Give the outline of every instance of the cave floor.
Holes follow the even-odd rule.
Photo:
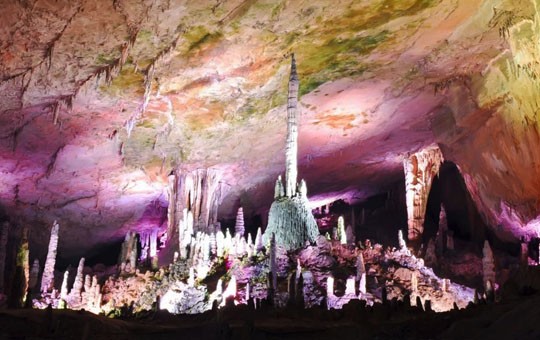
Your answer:
[[[378,305],[371,310],[365,309],[358,303],[348,305],[341,311],[315,308],[307,310],[290,309],[274,310],[270,309],[253,311],[243,306],[196,315],[172,315],[162,311],[120,319],[112,319],[82,311],[21,309],[0,311],[0,339],[206,339],[398,339],[483,339],[539,339],[540,333],[537,324],[540,319],[540,294],[528,296],[522,296],[508,302],[474,306],[465,310],[442,313],[429,313],[399,304]]]

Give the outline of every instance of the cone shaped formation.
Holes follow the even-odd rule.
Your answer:
[[[297,184],[297,170],[298,126],[297,109],[299,81],[296,71],[296,63],[293,55],[291,61],[291,72],[289,80],[289,87],[287,111],[287,129],[286,150],[285,196],[282,194],[283,190],[283,186],[280,176],[276,182],[275,191],[275,200],[270,208],[268,225],[264,238],[265,243],[269,242],[269,235],[275,234],[276,244],[288,250],[296,249],[305,246],[306,242],[313,243],[319,234],[318,227],[309,207],[309,202],[307,198],[307,186],[303,180],[299,188]]]

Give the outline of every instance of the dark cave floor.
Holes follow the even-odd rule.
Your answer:
[[[209,339],[399,339],[536,339],[540,338],[538,323],[540,319],[540,293],[530,295],[517,295],[505,302],[475,305],[467,309],[442,313],[424,312],[416,308],[394,302],[367,308],[357,301],[345,306],[343,310],[326,310],[319,307],[305,310],[291,308],[278,310],[267,307],[257,310],[250,309],[246,306],[230,307],[197,315],[172,315],[164,311],[153,312],[122,319],[111,319],[82,311],[60,310],[41,310],[25,309],[0,311],[0,339]]]

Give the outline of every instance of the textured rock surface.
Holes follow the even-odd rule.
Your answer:
[[[100,243],[119,241],[131,228],[146,229],[148,207],[165,200],[169,172],[180,164],[183,172],[212,167],[220,170],[229,190],[223,200],[221,215],[233,218],[239,197],[249,197],[245,215],[269,206],[274,179],[282,171],[287,70],[289,52],[296,52],[300,80],[300,140],[310,141],[299,146],[299,171],[310,185],[315,202],[338,196],[361,198],[378,191],[401,177],[401,156],[437,141],[446,159],[457,163],[475,202],[498,236],[511,240],[536,236],[539,228],[540,160],[537,148],[540,142],[537,93],[540,85],[537,42],[540,32],[536,0],[416,0],[324,1],[246,1],[190,2],[179,0],[145,2],[99,0],[93,1],[2,1],[0,20],[0,204],[9,215],[33,226],[29,238],[44,259],[49,226],[55,218],[62,224],[62,257],[82,255]]]

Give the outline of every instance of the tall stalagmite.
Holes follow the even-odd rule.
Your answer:
[[[296,63],[293,53],[291,60],[291,67],[288,90],[287,113],[287,124],[286,155],[285,191],[287,197],[292,197],[296,194],[297,184],[297,163],[298,141],[298,132],[297,109],[298,97],[299,81],[296,69]]]
[[[73,301],[73,302],[80,303],[81,301],[81,296],[82,290],[84,283],[84,276],[83,271],[84,269],[85,257],[81,258],[79,262],[75,279],[72,290],[71,289],[70,295]]]
[[[442,162],[444,161],[443,156],[438,146],[431,146],[416,153],[406,156],[403,161],[404,166],[406,191],[406,198],[408,225],[408,237],[410,244],[414,247],[418,247],[422,241],[422,236],[424,228],[424,223],[428,197],[434,177],[438,174]]]
[[[47,256],[42,277],[41,288],[41,292],[44,293],[51,292],[54,287],[54,269],[56,260],[58,241],[59,225],[55,220],[51,232],[50,239]]]
[[[282,195],[282,187],[280,177],[276,183],[275,198],[270,209],[267,229],[264,236],[264,242],[268,244],[270,235],[275,235],[277,245],[287,250],[297,249],[304,246],[308,242],[313,243],[319,234],[318,227],[309,207],[309,202],[307,198],[307,186],[303,180],[299,189],[297,179],[298,118],[297,113],[298,91],[299,82],[296,70],[295,58],[293,54],[291,62],[291,74],[289,80],[289,92],[287,108],[287,134],[285,151],[286,155],[285,196]]]

